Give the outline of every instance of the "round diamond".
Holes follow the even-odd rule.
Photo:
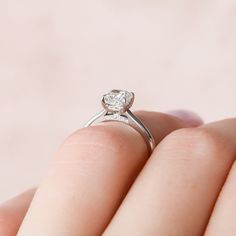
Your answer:
[[[134,94],[131,92],[130,92],[123,90],[112,90],[112,91],[108,93],[103,96],[102,103],[106,110],[120,113],[124,112],[131,107],[132,104],[134,99]]]

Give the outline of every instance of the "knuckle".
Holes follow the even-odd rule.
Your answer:
[[[225,149],[225,143],[220,135],[217,134],[208,129],[202,128],[183,128],[173,132],[164,139],[161,147],[162,151],[175,153],[175,157],[179,153],[182,158],[199,158],[203,157],[214,158],[220,156],[218,153]]]
[[[68,137],[64,142],[59,150],[59,152],[56,156],[54,160],[61,163],[72,163],[83,161],[83,162],[91,161],[101,161],[108,156],[113,155],[114,159],[117,155],[118,156],[123,154],[125,149],[128,148],[125,142],[124,134],[121,132],[119,127],[104,125],[95,125],[97,126],[92,126],[85,128],[80,129]]]
[[[76,132],[69,137],[67,139],[64,144],[65,145],[82,144],[90,144],[91,146],[107,148],[111,148],[114,150],[118,150],[124,142],[122,136],[119,131],[118,129],[104,125],[96,125],[98,126],[93,126],[81,129]]]

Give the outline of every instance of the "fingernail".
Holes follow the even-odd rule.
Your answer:
[[[204,123],[202,118],[197,114],[194,112],[187,110],[173,110],[165,112],[168,114],[179,118],[188,124],[193,127],[196,127],[202,125]]]

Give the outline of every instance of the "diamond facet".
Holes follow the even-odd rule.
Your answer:
[[[105,109],[108,111],[122,113],[128,110],[132,105],[134,98],[134,94],[131,92],[130,92],[123,90],[112,90],[112,91],[104,95],[102,99],[102,103]]]

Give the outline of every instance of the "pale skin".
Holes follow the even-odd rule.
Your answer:
[[[181,119],[170,115],[154,112],[139,111],[135,114],[144,122],[154,135],[157,145],[154,152],[150,155],[146,144],[139,133],[127,125],[116,122],[108,122],[78,130],[65,140],[53,158],[48,173],[36,189],[31,189],[1,205],[0,210],[0,236],[95,236],[99,235],[108,236],[202,236],[236,236],[236,119],[232,118],[208,124],[202,124],[198,119]]]

